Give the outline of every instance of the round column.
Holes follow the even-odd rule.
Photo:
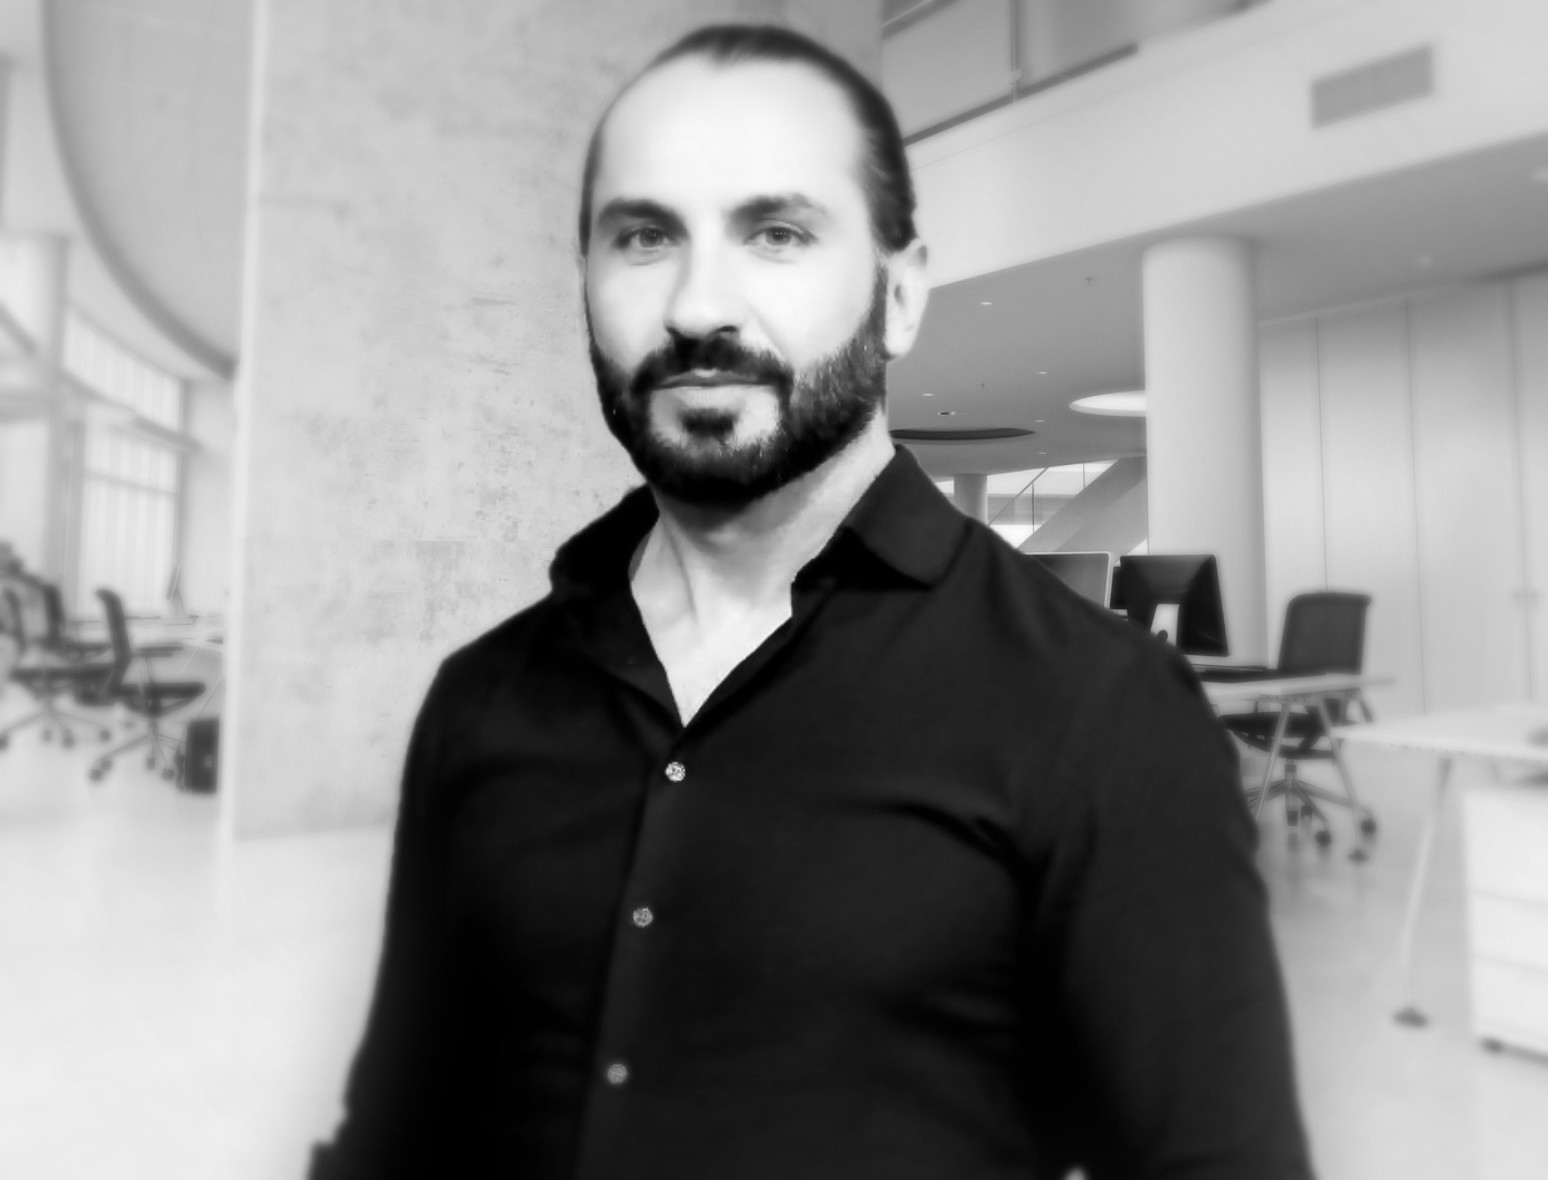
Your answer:
[[[953,502],[959,510],[981,522],[986,522],[988,517],[987,478],[985,474],[966,473],[953,475]]]
[[[1228,637],[1233,657],[1261,660],[1267,656],[1265,553],[1253,261],[1249,242],[1226,236],[1200,236],[1162,242],[1146,250],[1141,264],[1147,401],[1148,547],[1151,553],[1215,553],[1220,569]]]

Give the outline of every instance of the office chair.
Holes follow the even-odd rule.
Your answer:
[[[199,697],[207,686],[201,681],[156,682],[150,660],[175,653],[181,648],[176,644],[143,646],[139,648],[132,647],[121,599],[112,590],[100,589],[96,592],[103,605],[113,652],[112,675],[105,694],[145,721],[145,732],[115,747],[94,761],[87,774],[92,781],[98,781],[105,775],[118,755],[142,743],[149,744],[146,769],[155,769],[160,763],[162,778],[171,781],[176,775],[175,748],[182,743],[160,732],[159,720]],[[132,681],[126,678],[135,659],[141,662],[142,677]]]
[[[111,673],[111,664],[79,658],[64,662],[51,653],[44,642],[29,644],[21,602],[13,587],[5,587],[2,597],[10,620],[9,630],[17,647],[16,662],[10,673],[10,679],[24,688],[40,706],[36,711],[0,730],[0,749],[6,748],[12,734],[34,723],[40,723],[42,740],[49,741],[57,728],[63,748],[73,747],[75,738],[70,723],[98,730],[103,741],[110,737],[110,731],[99,722],[60,710],[55,702],[68,691],[96,691]],[[28,662],[29,647],[42,653],[42,660]]]
[[[39,583],[44,601],[47,626],[46,634],[37,644],[42,650],[61,660],[72,663],[102,657],[111,651],[110,642],[81,640],[69,635],[70,625],[66,618],[61,593],[55,584]]]
[[[1330,672],[1359,672],[1363,670],[1365,622],[1371,598],[1365,594],[1329,591],[1298,594],[1287,605],[1278,661],[1272,673],[1277,676],[1311,675]],[[1287,822],[1293,827],[1303,820],[1316,821],[1315,841],[1325,848],[1333,838],[1319,801],[1349,808],[1358,815],[1361,835],[1372,836],[1378,827],[1373,813],[1345,795],[1317,787],[1298,777],[1298,763],[1336,757],[1318,713],[1298,710],[1289,716],[1279,751],[1285,770],[1284,776],[1268,785],[1266,799],[1284,796]],[[1271,710],[1221,715],[1220,720],[1227,730],[1248,747],[1271,753],[1279,712]],[[1359,709],[1367,722],[1374,717],[1363,697],[1336,697],[1323,702],[1334,725],[1351,720],[1352,707]],[[1248,804],[1257,807],[1260,787],[1248,791]],[[1363,850],[1356,850],[1355,859],[1364,859]]]

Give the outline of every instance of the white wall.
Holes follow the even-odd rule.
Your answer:
[[[1548,662],[1541,606],[1534,620],[1522,596],[1529,585],[1548,590],[1548,495],[1543,468],[1548,444],[1548,271],[1531,275],[1267,325],[1261,351],[1266,543],[1270,618],[1277,624],[1292,593],[1321,588],[1361,590],[1374,595],[1367,640],[1366,669],[1395,677],[1394,687],[1373,694],[1380,709],[1394,713],[1544,696]]]

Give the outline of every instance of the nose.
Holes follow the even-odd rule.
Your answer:
[[[715,335],[739,332],[743,324],[746,307],[737,285],[734,268],[722,252],[709,247],[697,246],[685,252],[679,273],[666,310],[666,327],[676,336],[697,339],[706,339]]]

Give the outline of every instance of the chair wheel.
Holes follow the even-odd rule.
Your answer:
[[[88,770],[88,778],[94,782],[100,781],[104,773],[104,768],[94,766]]]
[[[0,736],[0,750],[3,750],[7,748],[9,743],[9,735]]]
[[[67,731],[61,734],[61,745],[65,748],[73,748],[74,742],[74,738],[72,733]]]
[[[1364,816],[1360,822],[1360,831],[1366,835],[1374,835],[1378,827],[1376,819],[1372,816]]]
[[[168,768],[164,768],[161,773],[162,779],[166,781],[172,781],[174,777],[174,773],[172,769]]]
[[[154,755],[146,757],[145,764],[146,769],[155,769],[156,761]]]
[[[1325,848],[1331,845],[1332,841],[1332,835],[1330,830],[1324,828],[1316,831],[1315,840],[1319,847]]]
[[[41,736],[43,741],[48,742],[52,740],[52,733],[51,729],[45,728],[41,730]]]
[[[1298,826],[1300,819],[1299,809],[1291,808],[1286,811],[1286,821],[1291,826]]]
[[[108,741],[111,737],[111,730],[104,727],[100,731],[100,740],[104,742]]]

